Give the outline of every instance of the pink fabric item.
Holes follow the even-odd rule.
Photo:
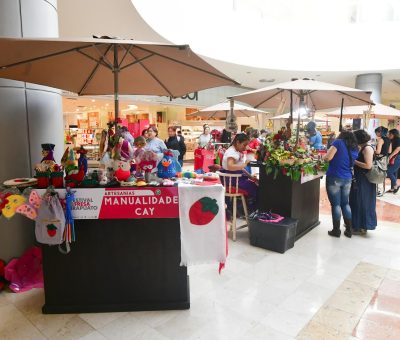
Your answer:
[[[42,258],[42,253],[40,247],[33,247],[29,249],[19,258],[11,260],[5,268],[5,276],[6,280],[10,281],[9,287],[13,292],[18,293],[27,291],[33,288],[43,288],[44,284],[43,283]]]
[[[268,220],[259,218],[258,220],[261,222],[270,223],[277,223],[283,220],[285,218],[277,214],[272,213],[271,216],[275,218],[272,220]]]

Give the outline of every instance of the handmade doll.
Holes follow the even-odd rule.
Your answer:
[[[145,178],[146,182],[149,182],[151,172],[156,168],[157,162],[157,154],[153,152],[148,150],[149,151],[144,151],[142,155],[138,164],[139,168],[145,173]]]
[[[55,145],[54,144],[46,143],[45,144],[41,144],[42,149],[42,153],[43,159],[42,157],[41,163],[46,163],[50,166],[54,164],[55,163],[54,154],[54,149]]]
[[[134,146],[135,144],[135,149],[133,153],[133,158],[135,162],[136,166],[136,170],[135,175],[136,178],[143,178],[143,172],[139,165],[145,151],[144,148],[146,145],[146,141],[144,137],[140,136],[135,139]]]
[[[84,149],[82,145],[79,150],[77,152],[80,156],[78,160],[78,168],[81,168],[82,165],[84,170],[85,175],[86,175],[88,168],[88,163],[86,155],[87,155],[87,150]]]
[[[173,152],[173,150],[165,150],[164,153],[163,157],[158,165],[158,170],[157,174],[159,178],[171,178],[176,176],[177,172],[181,172],[181,168]]]

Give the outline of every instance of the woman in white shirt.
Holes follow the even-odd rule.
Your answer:
[[[198,141],[199,147],[202,148],[206,147],[210,142],[212,137],[210,131],[211,133],[210,127],[206,124],[204,125],[203,126],[203,133],[199,136]]]
[[[249,142],[249,138],[245,133],[241,133],[236,135],[231,145],[224,154],[223,158],[222,163],[223,172],[230,173],[239,173],[243,175],[240,178],[238,183],[239,191],[246,195],[249,208],[250,211],[254,211],[257,207],[257,198],[258,184],[257,179],[246,171],[245,169],[248,163],[248,161],[244,152],[246,149]]]

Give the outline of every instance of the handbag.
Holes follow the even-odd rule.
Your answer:
[[[386,178],[387,174],[388,158],[386,157],[379,158],[375,156],[373,162],[372,168],[366,173],[366,176],[369,182],[373,184],[380,184],[384,182]]]

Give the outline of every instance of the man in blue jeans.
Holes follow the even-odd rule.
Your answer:
[[[353,133],[349,131],[342,131],[327,152],[325,160],[329,161],[329,166],[326,175],[326,188],[332,211],[333,229],[327,233],[334,237],[340,237],[341,233],[340,227],[341,213],[344,219],[346,229],[344,233],[346,237],[352,237],[352,217],[349,202],[349,196],[352,183],[354,161],[355,161],[358,155],[358,148],[357,141]]]

